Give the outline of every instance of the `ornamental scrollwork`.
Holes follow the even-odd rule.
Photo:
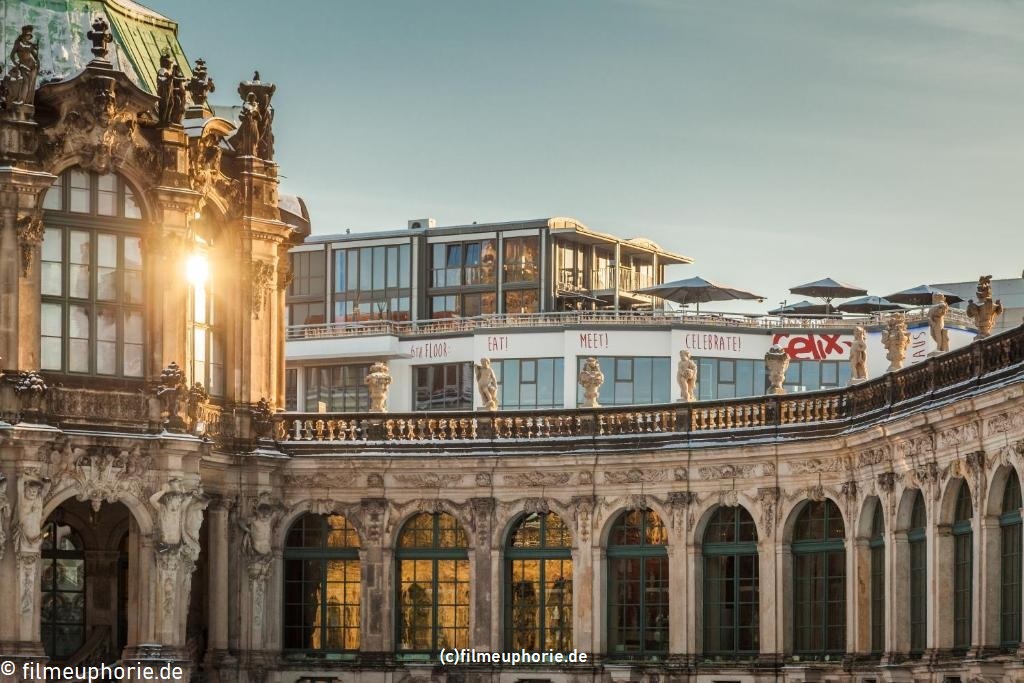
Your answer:
[[[650,483],[664,481],[666,472],[664,469],[641,469],[635,468],[624,471],[606,471],[603,475],[605,483],[616,484]]]
[[[41,216],[37,214],[31,214],[19,218],[17,222],[17,235],[19,244],[22,276],[27,278],[31,269],[36,251],[43,240],[43,224]]]
[[[274,270],[272,265],[263,261],[257,260],[251,262],[250,267],[250,283],[252,294],[252,307],[254,318],[259,319],[260,315],[269,296],[270,284],[273,278]]]
[[[569,483],[571,475],[567,472],[549,472],[538,471],[534,472],[530,472],[507,474],[503,475],[504,484],[512,487],[525,488],[538,488],[552,486],[563,486]]]

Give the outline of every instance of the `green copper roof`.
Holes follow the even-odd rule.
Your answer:
[[[114,37],[110,58],[114,65],[125,73],[143,90],[155,95],[156,73],[161,52],[167,49],[188,77],[192,72],[177,38],[177,23],[131,0],[0,0],[2,55],[6,59],[10,46],[24,24],[34,25],[40,53],[40,83],[69,78],[79,73],[92,58],[89,41],[86,36],[95,15],[100,14],[106,17]]]

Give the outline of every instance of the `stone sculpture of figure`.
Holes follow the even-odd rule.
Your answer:
[[[253,507],[252,516],[247,520],[240,518],[239,523],[244,533],[243,542],[243,549],[250,557],[259,558],[265,558],[270,556],[272,549],[272,540],[273,528],[283,511],[281,505],[272,500],[268,493],[264,492],[259,497],[256,503]]]
[[[785,393],[784,385],[786,372],[789,366],[790,360],[789,356],[783,348],[778,345],[772,345],[765,355],[765,363],[768,375],[769,383],[768,394],[780,395]]]
[[[863,327],[857,326],[854,330],[854,338],[850,349],[851,385],[861,383],[867,379],[867,335],[866,331]]]
[[[30,25],[22,26],[20,35],[15,39],[10,55],[11,68],[4,80],[7,93],[7,102],[16,104],[33,105],[35,96],[36,84],[40,66],[38,48],[38,44],[34,39],[34,27]]]
[[[887,352],[886,358],[890,363],[887,372],[898,370],[902,367],[910,341],[910,335],[907,330],[905,318],[902,314],[894,314],[889,317],[882,333],[881,341]]]
[[[7,495],[7,477],[2,473],[0,473],[0,560],[4,555],[11,514],[11,505]]]
[[[18,505],[18,524],[15,534],[17,552],[22,553],[40,553],[43,537],[43,513],[44,501],[48,488],[48,481],[31,474],[26,474],[21,477]]]
[[[274,154],[274,137],[272,127],[274,115],[274,109],[271,103],[271,94],[265,91],[259,101],[260,121],[260,135],[257,154],[260,158],[268,161],[273,160]]]
[[[941,353],[949,351],[949,340],[948,331],[944,326],[944,319],[948,311],[949,307],[943,294],[936,292],[932,294],[932,304],[928,312],[928,317],[931,336],[936,345],[936,349],[928,355],[937,355]]]
[[[186,103],[186,91],[185,84],[186,80],[184,74],[179,65],[176,63],[172,65],[171,78],[171,86],[169,116],[169,123],[180,125],[183,119]]]
[[[687,350],[681,350],[679,353],[679,364],[676,377],[680,392],[680,400],[684,402],[691,402],[695,400],[695,390],[698,371],[697,364],[692,360],[691,353]]]
[[[261,118],[255,93],[250,92],[246,97],[239,115],[239,127],[234,139],[238,140],[236,148],[240,156],[256,156],[260,137],[260,126]]]
[[[482,358],[479,364],[475,365],[475,375],[477,386],[484,409],[490,411],[496,411],[498,408],[498,387],[495,373],[488,358]]]
[[[156,76],[156,94],[158,99],[157,108],[159,126],[167,126],[171,121],[171,115],[173,80],[173,69],[174,65],[169,52],[163,52],[159,59],[159,66]]]
[[[366,377],[365,382],[369,390],[370,405],[369,412],[383,413],[387,412],[387,405],[388,391],[393,378],[390,375],[388,366],[385,362],[379,361],[372,364]]]
[[[192,77],[188,82],[187,89],[191,96],[193,105],[197,107],[201,107],[205,105],[209,94],[215,92],[215,84],[213,79],[208,75],[208,71],[205,60],[201,58],[196,59]]]
[[[201,542],[199,536],[204,516],[204,512],[209,505],[210,499],[203,491],[200,485],[191,494],[184,517],[183,529],[184,533],[183,539],[197,558]]]
[[[184,491],[181,479],[172,477],[165,486],[150,497],[150,502],[158,513],[159,544],[158,549],[164,550],[178,547],[182,541],[182,520],[185,504],[190,496]]]
[[[977,330],[976,340],[990,336],[996,318],[1003,313],[1003,306],[999,300],[993,301],[991,284],[992,276],[986,275],[979,278],[976,293],[977,303],[973,301],[969,302],[967,308],[967,315],[974,320]]]
[[[595,357],[589,357],[584,361],[584,365],[579,375],[578,381],[584,390],[584,398],[583,407],[590,408],[601,407],[598,401],[599,391],[605,379],[598,362]]]

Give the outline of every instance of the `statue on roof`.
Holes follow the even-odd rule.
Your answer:
[[[242,156],[255,156],[257,151],[260,137],[260,120],[259,109],[255,93],[249,92],[243,104],[239,116],[239,124],[238,129],[233,139],[238,154]]]
[[[867,367],[867,334],[864,327],[856,326],[853,334],[854,338],[850,348],[850,359],[851,377],[849,382],[851,386],[868,380]]]
[[[680,401],[687,402],[692,402],[696,400],[695,395],[695,391],[698,374],[698,367],[696,363],[692,358],[691,352],[684,349],[679,352],[679,361],[676,379],[680,390]]]
[[[170,124],[170,115],[172,95],[172,69],[173,63],[169,52],[164,51],[159,58],[159,65],[156,76],[156,93],[158,100],[157,108],[159,125],[164,126]]]
[[[192,78],[188,82],[187,89],[191,97],[193,105],[197,107],[203,107],[206,103],[209,94],[215,91],[215,84],[213,79],[208,74],[205,60],[200,58],[195,61]]]
[[[931,337],[936,344],[936,349],[928,355],[937,355],[941,353],[949,351],[949,334],[944,325],[945,316],[948,312],[949,308],[944,295],[938,292],[933,292],[932,297],[932,304],[928,311],[928,318]]]
[[[977,302],[973,301],[968,302],[967,315],[974,320],[977,330],[976,339],[984,338],[990,335],[997,317],[1003,313],[1003,307],[1000,300],[993,300],[991,283],[992,275],[980,276],[976,291]]]
[[[15,39],[10,55],[11,70],[3,78],[3,87],[6,91],[6,103],[13,104],[33,105],[35,96],[36,84],[40,66],[38,48],[38,42],[34,40],[34,28],[31,24],[22,27],[20,35]]]
[[[183,119],[186,103],[186,92],[185,83],[186,79],[182,70],[178,64],[174,63],[172,67],[171,76],[171,92],[169,114],[169,121],[173,124],[180,125]]]
[[[243,100],[239,129],[233,140],[240,155],[255,156],[266,161],[272,161],[274,154],[274,137],[272,127],[274,116],[274,109],[271,103],[271,99],[276,89],[274,83],[263,83],[257,70],[250,81],[244,81],[239,84],[238,92]]]
[[[483,357],[480,361],[474,368],[475,376],[482,406],[486,410],[495,412],[498,408],[498,385],[495,373],[489,358]]]
[[[886,358],[891,362],[886,372],[892,372],[902,368],[910,341],[910,335],[907,329],[906,321],[903,314],[893,314],[887,319],[886,326],[882,331],[881,342],[887,353]]]
[[[87,32],[86,36],[92,43],[91,51],[95,58],[99,60],[106,60],[108,53],[108,49],[107,45],[113,41],[113,37],[109,29],[109,25],[106,20],[102,15],[96,15],[91,24],[92,30]]]

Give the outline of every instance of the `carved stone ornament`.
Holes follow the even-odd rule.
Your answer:
[[[462,483],[462,475],[452,474],[424,473],[426,474],[398,474],[394,475],[394,479],[399,483],[416,488],[444,488],[457,486]]]
[[[698,502],[696,494],[690,491],[683,491],[681,492],[668,492],[667,501],[671,514],[671,518],[670,522],[673,528],[678,529],[691,529],[694,522],[690,513],[691,506]]]
[[[385,524],[385,519],[387,508],[387,501],[382,498],[368,498],[362,500],[360,504],[361,508],[363,523],[367,540],[372,543],[379,543],[383,535]]]
[[[506,486],[517,488],[537,488],[551,486],[564,486],[569,482],[571,475],[567,472],[532,471],[534,472],[515,473],[503,475],[503,479]]]
[[[215,84],[213,78],[209,76],[205,60],[199,57],[195,62],[192,72],[193,74],[186,87],[191,97],[193,105],[197,107],[203,107],[206,103],[209,94],[215,92]]]
[[[36,251],[43,240],[43,223],[40,216],[33,214],[17,219],[17,233],[20,251],[21,263],[21,273],[23,277],[27,277],[31,269]]]
[[[928,355],[932,356],[949,351],[949,334],[945,327],[945,318],[948,312],[949,308],[944,295],[935,291],[932,295],[932,304],[928,312],[928,317],[930,334],[937,348]]]
[[[155,395],[159,402],[163,427],[169,431],[184,431],[185,425],[181,413],[187,392],[184,372],[176,362],[172,361],[162,372],[155,391]]]
[[[886,357],[890,364],[886,372],[892,372],[902,368],[910,341],[910,335],[907,329],[905,316],[900,313],[889,315],[886,323],[886,327],[882,330],[881,341],[887,352]]]
[[[777,395],[785,394],[784,384],[785,380],[785,374],[788,368],[790,361],[789,356],[784,349],[777,345],[773,345],[766,353],[764,358],[769,381],[769,385],[768,394]]]
[[[481,358],[479,363],[474,366],[475,378],[483,409],[492,412],[498,410],[498,386],[495,373],[491,365],[490,358]]]
[[[798,475],[805,474],[831,473],[840,471],[844,462],[843,458],[820,459],[818,458],[810,458],[791,462],[789,464],[791,472]]]
[[[1024,411],[1017,410],[1012,412],[1006,412],[998,414],[990,418],[986,422],[986,433],[989,435],[1001,434],[1017,430],[1024,428]]]
[[[152,459],[136,446],[131,450],[109,445],[88,445],[84,447],[75,447],[65,442],[57,442],[48,447],[48,470],[54,492],[70,487],[76,490],[76,499],[82,502],[90,502],[93,510],[98,512],[104,502],[115,503],[129,497],[142,500]]]
[[[256,260],[251,263],[250,268],[250,284],[252,291],[252,308],[255,319],[258,319],[270,294],[270,284],[273,278],[274,270],[270,264],[262,261]]]
[[[274,141],[273,128],[274,110],[271,100],[277,88],[274,84],[261,82],[258,70],[251,80],[239,83],[238,92],[243,102],[239,116],[239,128],[231,140],[239,156],[253,156],[271,162],[274,156]]]
[[[770,464],[750,463],[745,464],[734,464],[712,465],[702,466],[698,467],[698,473],[701,479],[708,480],[717,480],[758,477],[760,469],[765,476],[771,476],[762,470]]]
[[[365,383],[368,388],[369,398],[369,412],[380,413],[386,413],[388,393],[392,380],[387,363],[382,361],[377,361],[372,364],[365,379]]]
[[[692,359],[690,351],[682,349],[679,353],[679,362],[676,379],[680,392],[680,401],[685,402],[693,402],[695,399],[695,393],[698,371],[697,365]]]
[[[9,533],[13,506],[7,495],[8,481],[6,476],[0,471],[0,560],[2,560],[6,549],[6,544]]]
[[[329,489],[341,489],[353,487],[358,477],[357,473],[353,471],[332,471],[326,472],[314,471],[309,473],[303,472],[289,473],[284,475],[283,480],[287,488],[302,491]],[[377,487],[383,487],[383,480]]]
[[[868,380],[867,367],[867,350],[868,350],[866,330],[861,325],[854,328],[853,339],[850,350],[850,363],[851,373],[850,384],[854,385]]]
[[[969,422],[964,424],[947,429],[940,432],[938,440],[941,448],[948,448],[961,446],[977,440],[979,435],[977,425],[973,422]]]
[[[581,542],[589,542],[591,534],[593,521],[593,515],[596,502],[593,496],[576,496],[572,498],[575,519],[579,536]]]
[[[43,414],[43,403],[49,389],[43,377],[37,371],[30,371],[21,374],[15,384],[14,389],[19,401],[23,418],[30,420],[40,420]]]
[[[261,397],[253,406],[251,410],[251,415],[254,432],[257,438],[264,439],[272,438],[274,425],[273,418],[273,408],[267,399]]]
[[[584,399],[582,407],[589,408],[595,408],[600,406],[598,399],[600,388],[603,384],[605,379],[597,359],[594,357],[590,357],[585,360],[578,379],[580,385],[584,391]]]
[[[987,337],[991,334],[997,317],[1003,313],[1003,306],[999,300],[993,301],[991,283],[992,275],[980,276],[976,291],[977,301],[968,302],[966,313],[974,321],[977,328],[976,340]]]
[[[890,446],[880,446],[873,448],[864,450],[859,452],[857,458],[857,464],[862,467],[877,465],[886,462],[890,459]]]
[[[10,54],[10,71],[3,76],[2,89],[5,94],[4,103],[7,108],[20,105],[30,107],[34,104],[36,89],[36,84],[40,68],[38,42],[34,39],[34,26],[26,25],[21,28],[21,32],[14,40]]]
[[[755,500],[759,505],[761,509],[761,519],[763,531],[766,537],[771,537],[775,525],[777,508],[780,498],[780,491],[778,487],[766,487],[758,489],[758,494]]]
[[[262,558],[269,558],[272,552],[272,542],[274,529],[286,510],[279,500],[273,498],[269,492],[264,491],[249,501],[247,514],[239,515],[238,523],[243,533],[242,548],[250,561]]]
[[[663,469],[639,469],[635,468],[624,471],[608,471],[604,473],[604,481],[608,483],[615,484],[652,483],[664,480],[667,472]]]
[[[99,60],[106,60],[108,53],[108,45],[113,41],[113,37],[109,29],[109,25],[106,20],[102,15],[96,15],[91,23],[92,29],[86,33],[86,37],[92,42],[91,51],[95,58]]]

